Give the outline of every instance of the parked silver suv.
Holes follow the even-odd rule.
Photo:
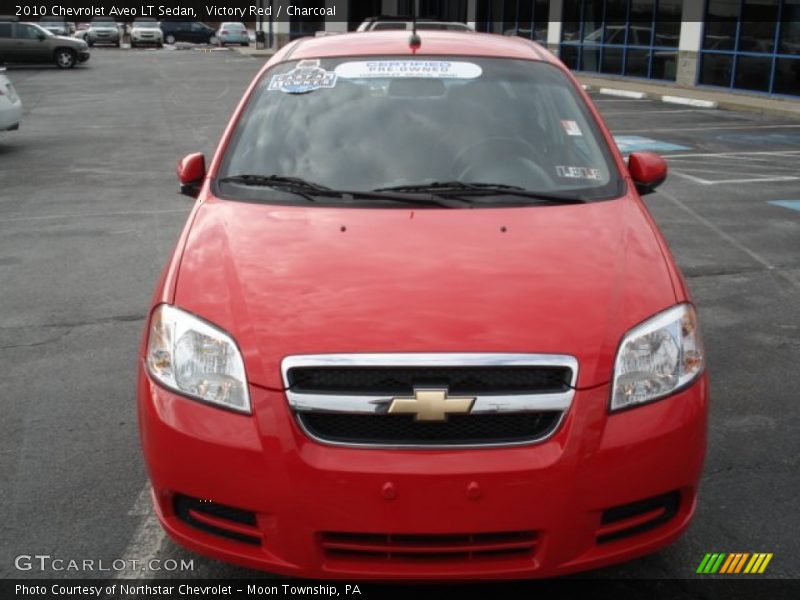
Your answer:
[[[87,43],[75,38],[54,35],[36,24],[32,23],[10,21],[0,19],[0,63],[53,63],[60,68],[68,69],[73,67],[77,64],[89,60],[90,56]]]

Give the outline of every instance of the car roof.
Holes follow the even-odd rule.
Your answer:
[[[500,57],[543,61],[560,66],[558,59],[539,44],[523,38],[471,32],[423,30],[418,32],[423,44],[415,54],[409,46],[409,31],[356,32],[332,36],[302,38],[284,47],[270,63],[294,59],[354,56],[387,55],[415,55],[421,57],[456,55],[490,57]]]

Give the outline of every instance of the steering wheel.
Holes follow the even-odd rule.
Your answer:
[[[525,187],[544,188],[553,186],[553,181],[549,174],[537,163],[536,158],[541,156],[541,151],[528,142],[516,137],[497,136],[483,139],[460,150],[453,159],[450,169],[456,181],[484,181],[500,183],[508,183]],[[505,171],[508,176],[525,172],[525,182],[507,181],[507,177],[498,179],[498,175],[492,174]]]

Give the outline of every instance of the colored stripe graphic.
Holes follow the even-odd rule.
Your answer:
[[[760,574],[765,572],[767,566],[773,557],[773,553],[732,553],[728,554],[724,553],[707,553],[704,557],[697,569],[697,574],[737,574],[741,573],[750,574]]]

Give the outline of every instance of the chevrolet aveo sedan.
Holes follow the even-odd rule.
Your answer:
[[[248,88],[207,168],[202,154],[188,155],[177,166],[183,192],[198,199],[158,285],[142,343],[138,382],[140,431],[158,517],[173,540],[199,553],[246,566],[299,577],[448,579],[541,577],[600,567],[655,551],[679,538],[694,514],[706,442],[708,387],[695,307],[662,236],[639,197],[665,180],[666,163],[650,153],[621,156],[593,104],[564,66],[543,48],[525,39],[469,33],[423,32],[421,47],[410,47],[408,32],[383,32],[298,40],[276,53]]]

